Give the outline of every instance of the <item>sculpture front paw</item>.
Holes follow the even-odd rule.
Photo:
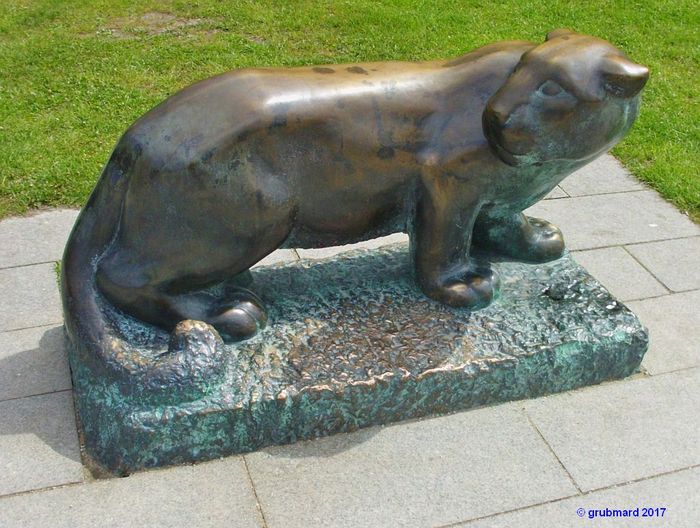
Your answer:
[[[519,214],[514,218],[499,220],[489,219],[480,225],[476,225],[473,244],[481,250],[493,255],[497,255],[519,261],[537,263],[546,262],[560,258],[564,252],[565,246],[563,236],[560,229],[545,220]]]
[[[476,310],[488,306],[497,294],[499,283],[497,275],[491,269],[482,269],[474,271],[470,271],[458,277],[443,277],[423,282],[422,287],[427,296],[444,304],[455,307],[464,307]]]
[[[530,262],[545,262],[557,259],[561,257],[564,251],[565,247],[563,236],[561,230],[546,220],[532,217],[526,217],[529,228],[527,226],[523,231],[523,237],[521,247],[521,255],[522,259]]]
[[[226,302],[216,306],[213,315],[208,318],[207,322],[215,327],[225,341],[241,341],[251,337],[267,325],[267,314],[261,299],[252,292],[243,288],[239,288],[231,293],[230,291]]]

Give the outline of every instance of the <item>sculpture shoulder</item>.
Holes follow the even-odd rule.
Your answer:
[[[537,46],[533,43],[527,41],[515,40],[495,43],[483,46],[458,57],[444,62],[443,67],[453,67],[477,62],[478,61],[489,61],[494,64],[501,64],[505,65],[512,64],[513,66],[519,62],[523,54]]]
[[[439,108],[425,119],[423,133],[424,145],[417,156],[418,163],[431,169],[450,166],[456,162],[461,165],[469,164],[469,160],[482,158],[488,151],[487,141],[483,133],[482,114],[490,98],[507,83],[510,76],[524,55],[536,45],[523,41],[510,41],[485,46],[443,63],[441,67],[445,70],[450,81],[444,85],[444,96],[439,98]]]

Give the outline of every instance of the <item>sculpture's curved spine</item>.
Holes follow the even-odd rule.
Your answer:
[[[64,254],[61,272],[61,282],[65,327],[74,352],[78,355],[81,363],[89,366],[96,375],[111,378],[118,382],[123,391],[144,395],[154,391],[158,393],[175,389],[180,397],[191,391],[193,397],[201,394],[216,377],[216,372],[221,364],[220,356],[223,352],[223,343],[219,335],[211,326],[199,321],[184,321],[173,331],[168,354],[156,357],[148,357],[110,332],[111,324],[101,305],[110,302],[100,294],[96,284],[96,272],[99,261],[118,233],[121,211],[128,186],[128,170],[138,149],[130,148],[125,135],[115,149],[86,205],[82,211],[71,233]]]
[[[128,185],[127,179],[119,162],[119,144],[104,169],[98,183],[78,218],[69,238],[64,254],[61,272],[61,283],[65,326],[70,340],[76,345],[81,344],[78,350],[82,360],[94,367],[122,368],[116,358],[119,353],[111,347],[106,347],[105,317],[98,303],[98,294],[95,282],[95,273],[98,261],[116,235],[122,206]]]

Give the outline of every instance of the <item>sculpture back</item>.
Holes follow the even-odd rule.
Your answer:
[[[498,279],[485,259],[472,259],[473,248],[494,257],[541,263],[560,257],[565,249],[561,231],[546,221],[527,217],[521,212],[548,193],[565,176],[609,149],[630,129],[638,110],[638,95],[649,73],[603,40],[558,30],[542,45],[519,42],[492,45],[450,62],[382,63],[232,72],[187,88],[141,118],[121,138],[72,234],[64,257],[62,289],[68,336],[88,363],[114,377],[165,390],[174,385],[196,389],[219,369],[223,341],[249,338],[269,323],[262,300],[256,295],[249,268],[279,247],[319,247],[348,243],[398,231],[409,233],[417,282],[427,296],[446,305],[474,310],[487,306],[498,294]],[[115,337],[112,318],[121,312],[172,333],[170,353],[156,358],[143,357]]]

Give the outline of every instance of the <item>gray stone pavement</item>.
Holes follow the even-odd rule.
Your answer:
[[[639,315],[650,330],[651,344],[640,373],[628,379],[538,399],[514,402],[451,415],[391,425],[194,465],[143,472],[121,479],[94,480],[81,464],[72,403],[69,371],[62,339],[60,304],[54,269],[77,211],[55,210],[0,221],[0,527],[222,526],[233,527],[421,527],[700,526],[700,228],[632,177],[608,155],[568,179],[530,212],[559,224],[576,259]],[[590,519],[598,510],[639,508],[665,508],[663,518]],[[323,257],[349,249],[344,248],[276,252],[263,262]],[[402,234],[360,245],[368,248],[405,239]]]

